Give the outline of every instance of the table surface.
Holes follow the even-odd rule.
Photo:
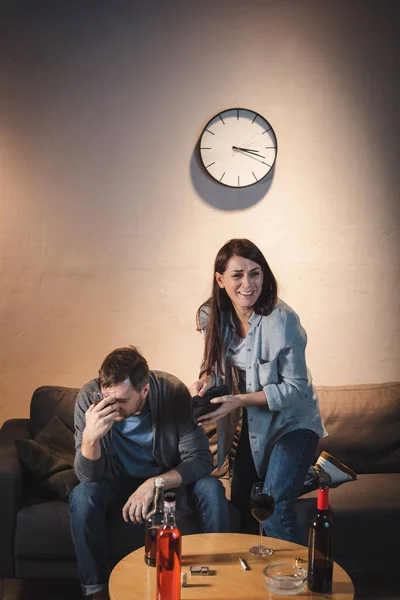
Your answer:
[[[264,588],[263,569],[272,562],[293,561],[296,556],[307,560],[307,548],[287,541],[264,537],[262,542],[275,550],[271,557],[257,557],[249,553],[248,548],[259,543],[259,536],[243,534],[221,534],[195,534],[182,537],[182,571],[187,572],[187,587],[182,587],[181,600],[238,600],[251,599],[276,600],[295,597],[291,595],[277,595]],[[128,555],[117,564],[110,575],[109,590],[111,600],[156,600],[156,568],[145,565],[144,558],[144,548],[142,547]],[[326,598],[334,600],[354,600],[354,589],[351,579],[339,565],[335,562],[333,573],[333,590],[331,594],[316,594],[307,589],[295,595],[300,598]],[[189,565],[207,566],[215,571],[215,575],[189,577]],[[238,557],[245,558],[252,569],[248,571],[243,570]]]

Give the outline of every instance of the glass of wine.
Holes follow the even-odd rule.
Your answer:
[[[263,526],[263,522],[272,516],[275,507],[274,498],[272,487],[263,481],[259,481],[254,484],[251,491],[250,502],[250,508],[252,516],[259,522],[260,540],[259,545],[251,547],[248,552],[258,556],[269,556],[273,554],[274,550],[262,544]]]

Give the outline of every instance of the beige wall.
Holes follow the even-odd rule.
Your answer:
[[[79,386],[95,375],[104,355],[118,345],[137,343],[152,367],[173,372],[189,384],[195,378],[202,348],[201,336],[195,331],[195,310],[209,292],[213,259],[220,246],[231,237],[248,237],[260,246],[279,280],[281,296],[297,310],[308,333],[308,362],[317,384],[332,384],[387,381],[400,379],[399,340],[399,75],[397,2],[306,0],[146,2],[36,2],[24,9],[11,2],[2,4],[5,76],[1,80],[0,113],[0,422],[12,416],[27,416],[31,392],[41,384]],[[202,171],[192,153],[203,125],[219,110],[239,106],[256,110],[272,122],[280,147],[273,182],[244,190],[231,190],[213,183]]]

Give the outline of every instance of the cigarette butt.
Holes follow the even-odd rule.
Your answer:
[[[251,569],[246,560],[240,557],[238,557],[241,565],[244,570],[251,570]]]

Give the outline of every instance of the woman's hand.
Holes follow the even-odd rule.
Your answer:
[[[199,417],[198,422],[199,425],[204,425],[209,423],[216,422],[228,414],[233,410],[242,406],[242,402],[239,395],[228,395],[214,398],[209,402],[212,404],[221,404],[215,410]]]
[[[215,386],[215,377],[213,373],[209,373],[211,374],[204,376],[190,385],[189,390],[192,397],[197,396],[197,395],[201,397],[211,388]]]

